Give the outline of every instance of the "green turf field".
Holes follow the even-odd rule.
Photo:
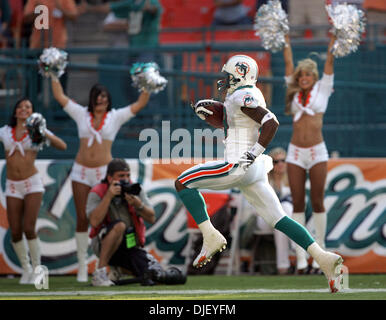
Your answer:
[[[158,285],[145,287],[138,284],[133,284],[103,288],[99,287],[93,287],[90,283],[82,284],[77,282],[75,276],[49,276],[49,289],[36,289],[34,285],[18,285],[18,278],[9,279],[4,277],[0,278],[0,299],[7,300],[30,299],[34,300],[49,299],[114,300],[240,300],[386,300],[386,275],[349,275],[349,288],[343,292],[332,294],[328,292],[326,279],[320,275],[286,276],[262,276],[256,275],[230,276],[220,275],[198,276],[189,276],[186,285]]]

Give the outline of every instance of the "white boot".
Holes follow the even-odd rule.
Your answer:
[[[77,277],[77,281],[80,282],[87,282],[88,280],[88,268],[87,261],[88,239],[88,233],[86,232],[76,232],[75,235],[77,247],[78,268]]]
[[[309,246],[307,250],[320,266],[321,269],[325,275],[328,281],[330,292],[333,293],[338,292],[340,287],[340,283],[342,279],[341,269],[343,261],[343,259],[341,256],[334,253],[323,250],[315,241],[314,243]]]
[[[36,239],[27,240],[28,245],[31,259],[33,271],[39,265],[41,265],[41,260],[40,243],[39,238],[34,238]]]
[[[22,275],[20,279],[19,284],[31,284],[33,280],[33,272],[32,268],[28,254],[26,245],[25,244],[24,239],[21,240],[17,242],[12,242],[13,247],[16,254],[23,270]]]
[[[29,250],[32,264],[33,274],[31,281],[34,282],[35,278],[35,274],[34,273],[37,266],[41,265],[41,261],[40,244],[39,238],[34,238],[36,239],[27,240]]]
[[[295,248],[297,263],[297,270],[303,272],[308,266],[308,262],[306,258],[306,252],[302,247],[295,243]],[[297,213],[294,212],[292,216],[293,219],[304,227],[305,227],[305,212]]]

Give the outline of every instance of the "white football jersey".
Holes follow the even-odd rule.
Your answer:
[[[225,146],[225,152],[224,157],[226,162],[233,163],[237,163],[243,153],[247,151],[258,141],[259,131],[261,125],[242,112],[241,107],[255,108],[260,107],[266,108],[265,100],[260,90],[255,86],[238,87],[233,93],[227,95],[224,102],[225,119],[226,125],[224,128],[225,134],[225,138],[224,142]]]

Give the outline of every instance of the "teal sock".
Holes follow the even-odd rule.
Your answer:
[[[315,241],[305,227],[300,224],[294,220],[290,218],[286,216],[280,220],[276,223],[275,228],[285,234],[292,240],[300,246],[305,250]]]
[[[186,188],[178,192],[178,194],[187,209],[197,224],[197,225],[209,219],[207,211],[206,204],[203,197],[200,192],[195,189],[190,189]]]

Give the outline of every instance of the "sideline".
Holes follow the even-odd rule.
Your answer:
[[[308,292],[313,293],[329,293],[329,289],[271,289],[273,290],[265,289],[237,289],[235,290],[162,290],[140,291],[138,290],[122,291],[52,291],[22,292],[0,292],[1,297],[8,296],[6,297],[19,296],[78,296],[101,295],[156,295],[174,295],[207,294],[231,294],[254,293],[304,293]],[[386,289],[368,288],[362,289],[346,289],[339,292],[343,294],[373,292],[386,292]]]

